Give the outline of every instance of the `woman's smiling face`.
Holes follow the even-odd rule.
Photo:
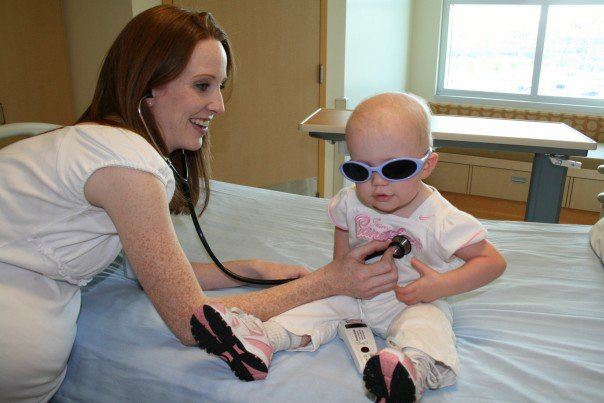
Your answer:
[[[207,39],[197,43],[185,68],[177,78],[152,90],[153,97],[145,99],[160,131],[169,152],[179,149],[194,151],[201,148],[204,136],[208,134],[208,126],[213,117],[225,111],[221,90],[226,80],[227,56],[222,44],[216,39]]]

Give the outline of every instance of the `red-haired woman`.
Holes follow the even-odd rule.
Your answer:
[[[143,288],[168,327],[183,344],[213,349],[212,341],[220,336],[204,334],[202,306],[211,302],[228,307],[228,315],[246,320],[242,310],[264,319],[310,301],[339,294],[368,298],[393,287],[397,279],[391,260],[377,263],[368,271],[362,257],[384,247],[380,242],[355,251],[309,274],[305,268],[255,260],[227,262],[231,270],[243,275],[265,278],[299,278],[293,282],[254,293],[210,299],[202,290],[241,285],[223,274],[212,264],[190,263],[179,245],[169,214],[186,212],[186,199],[167,162],[182,170],[179,159],[169,160],[182,149],[189,159],[192,203],[196,203],[203,192],[204,207],[209,202],[208,127],[212,119],[224,112],[222,89],[232,75],[233,61],[229,39],[210,14],[193,12],[170,6],[159,6],[143,12],[130,21],[113,44],[105,60],[91,105],[75,124],[10,145],[0,151],[0,339],[0,397],[9,401],[48,401],[60,386],[75,336],[80,303],[80,288],[110,263],[123,248]],[[257,379],[266,375],[263,369],[272,357],[261,346],[267,341],[262,329],[257,329],[249,343],[232,356],[231,367],[246,379]]]

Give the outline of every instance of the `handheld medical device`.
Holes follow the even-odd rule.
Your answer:
[[[359,373],[363,373],[366,362],[377,352],[377,348],[374,336],[372,331],[362,320],[355,319],[340,321],[338,327],[338,335],[344,341],[347,348]],[[394,247],[395,251],[392,257],[399,259],[410,253],[413,248],[409,239],[403,235],[397,235],[392,240],[388,247]],[[385,251],[378,251],[366,257],[366,261],[382,255]]]
[[[361,320],[354,319],[352,320],[344,320],[338,323],[338,335],[344,342],[348,350],[359,373],[363,373],[366,363],[371,357],[377,353],[377,346],[371,329]]]

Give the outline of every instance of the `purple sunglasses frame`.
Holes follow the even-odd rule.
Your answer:
[[[390,182],[398,182],[408,180],[414,177],[420,172],[429,156],[430,156],[432,152],[431,146],[422,158],[411,158],[407,157],[391,159],[379,165],[374,167],[359,161],[350,160],[345,162],[340,165],[340,173],[347,179],[356,183],[363,183],[369,180],[374,172],[378,173],[382,178]],[[416,167],[415,171],[410,175],[401,179],[391,179],[384,176],[382,172],[383,167],[395,161],[411,161],[415,163]],[[368,175],[366,179],[361,181],[358,181],[348,177],[345,173],[343,168],[347,164],[355,164],[364,168],[368,171]]]

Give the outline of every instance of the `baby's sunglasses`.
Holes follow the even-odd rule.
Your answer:
[[[407,180],[412,178],[420,172],[426,161],[432,152],[430,147],[422,158],[397,158],[389,160],[378,166],[374,167],[368,165],[362,162],[350,160],[345,162],[340,165],[340,171],[344,177],[353,182],[357,183],[361,183],[365,182],[371,178],[373,172],[377,172],[381,177],[388,181],[395,182]]]

